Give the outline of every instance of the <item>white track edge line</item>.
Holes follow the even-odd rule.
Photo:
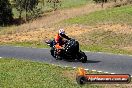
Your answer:
[[[85,69],[87,71],[90,69]]]
[[[92,70],[94,72],[97,70]]]
[[[132,56],[132,55],[124,54],[118,54],[106,52],[95,52],[89,51],[85,51],[83,52],[88,52],[101,54],[105,54],[114,55],[127,56]]]
[[[115,73],[104,72],[102,71],[92,70],[90,71],[97,72],[102,73],[100,72],[104,73],[109,74],[107,73],[112,74],[117,74]],[[78,67],[73,67],[71,68],[76,69]],[[63,66],[66,68],[71,66]],[[56,66],[62,67],[64,67],[60,65],[59,65]],[[83,69],[87,71],[90,69]],[[131,78],[132,76],[132,75],[130,76]],[[56,64],[51,64],[54,65]]]
[[[103,71],[96,71],[100,73]]]
[[[66,68],[70,66],[64,66]]]
[[[72,67],[75,68],[77,67]]]
[[[106,73],[110,73],[108,72],[103,72]]]

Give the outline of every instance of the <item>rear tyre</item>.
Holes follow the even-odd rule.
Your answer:
[[[84,52],[80,51],[80,60],[82,63],[86,63],[87,61],[87,57]]]
[[[62,60],[62,57],[61,57],[57,55],[56,55],[55,59],[58,60]]]
[[[55,49],[55,59],[58,60],[62,60],[63,58],[63,51],[61,50],[58,54],[56,50]]]

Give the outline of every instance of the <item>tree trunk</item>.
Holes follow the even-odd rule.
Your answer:
[[[42,0],[43,6],[45,5],[45,1],[43,0]]]
[[[19,19],[21,19],[22,15],[22,10],[20,10],[19,15]]]
[[[102,0],[101,8],[102,7],[103,9],[104,1],[105,0]]]

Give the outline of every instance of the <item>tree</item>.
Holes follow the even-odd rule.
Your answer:
[[[103,7],[105,2],[106,3],[109,1],[107,0],[92,0],[97,3],[101,3],[102,9]]]
[[[15,2],[15,7],[19,13],[19,19],[23,18],[22,17],[22,13],[24,10],[22,6],[23,5],[23,1],[21,0],[14,0]]]
[[[100,3],[105,2],[105,3],[109,1],[107,0],[92,0],[96,2],[96,3]]]
[[[39,0],[14,0],[16,5],[15,5],[16,9],[19,11],[19,18],[21,18],[22,12],[25,12],[25,15],[26,15],[26,22],[28,19],[29,16],[28,16],[30,13],[33,15],[36,14],[34,13],[37,7],[36,6],[38,5]],[[34,13],[34,14],[33,14]]]
[[[52,4],[53,6],[51,7],[55,10],[57,10],[60,5],[61,7],[61,0],[48,0],[47,2]]]
[[[127,2],[131,4],[132,2],[132,0],[127,0]]]
[[[45,0],[42,0],[43,7],[45,4]]]
[[[5,25],[11,24],[13,20],[13,15],[11,5],[8,0],[0,0],[0,10],[1,8],[0,13],[0,25],[4,26]]]

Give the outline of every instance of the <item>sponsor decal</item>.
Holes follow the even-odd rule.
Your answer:
[[[130,83],[131,79],[131,76],[128,74],[90,74],[86,73],[86,72],[83,68],[79,68],[76,76],[76,80],[78,84],[93,83]]]

